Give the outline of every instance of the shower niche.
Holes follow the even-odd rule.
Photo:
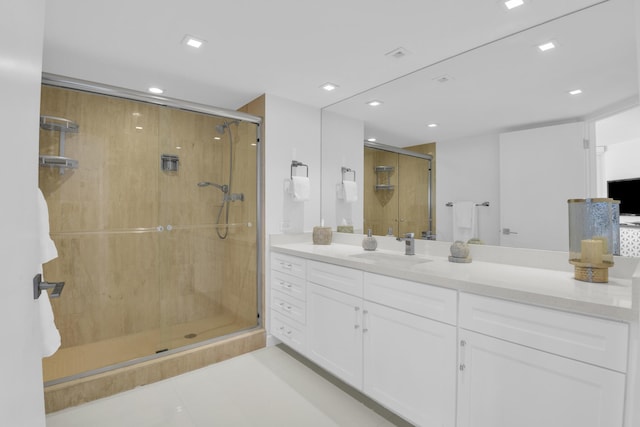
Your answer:
[[[55,319],[62,338],[62,347],[51,357],[43,359],[43,370],[46,387],[145,361],[157,359],[260,327],[258,319],[258,240],[257,173],[258,151],[255,146],[258,127],[256,123],[242,120],[222,135],[216,134],[216,127],[224,124],[228,118],[213,114],[54,86],[42,85],[40,146],[41,164],[63,171],[74,168],[74,173],[63,178],[40,167],[39,184],[49,206],[51,235],[60,256],[44,266],[44,277],[58,278],[66,283],[64,296],[51,301]],[[225,204],[228,215],[218,215],[225,198],[220,192],[204,191],[196,185],[200,181],[227,182],[230,168],[234,170],[233,193],[243,194],[244,202]],[[76,123],[60,117],[72,118],[82,125],[81,138],[64,139],[80,129]],[[54,142],[55,132],[60,134],[59,148]]]

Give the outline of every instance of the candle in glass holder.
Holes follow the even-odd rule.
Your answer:
[[[585,239],[581,241],[581,262],[585,263],[596,264],[602,264],[603,260],[603,244],[602,240],[592,239]]]

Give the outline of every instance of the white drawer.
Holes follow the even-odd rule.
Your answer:
[[[363,271],[335,265],[313,261],[307,261],[307,281],[337,290],[357,297],[363,297]]]
[[[272,304],[271,309],[288,318],[304,325],[306,322],[306,308],[305,303],[289,296],[278,291],[273,291],[271,300]]]
[[[277,271],[286,273],[304,279],[306,276],[306,268],[305,270],[306,260],[301,258],[300,258],[283,254],[272,252],[271,257],[271,269]]]
[[[534,348],[622,372],[627,370],[628,324],[550,309],[474,295],[461,293],[459,304],[459,326],[463,328]]]
[[[271,328],[271,333],[277,338],[298,352],[304,355],[306,354],[306,339],[305,330],[303,326],[287,320],[272,311]]]
[[[376,274],[364,273],[364,299],[420,316],[447,323],[455,326],[457,321],[457,291]]]
[[[306,281],[302,278],[294,276],[278,271],[272,270],[271,275],[271,289],[276,290],[302,301],[305,301],[306,297]]]

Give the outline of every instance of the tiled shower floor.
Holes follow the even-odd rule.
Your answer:
[[[172,349],[221,336],[253,326],[238,323],[234,314],[221,314],[214,317],[171,326],[164,329],[152,330],[73,347],[59,349],[53,356],[43,359],[43,371],[45,383],[49,381],[139,358],[155,354],[159,350]],[[190,336],[196,334],[195,338]]]
[[[300,361],[279,347],[268,347],[191,372],[116,395],[47,415],[47,427],[174,427],[210,427],[215,426],[246,427],[263,426],[328,427],[333,426],[378,427],[405,426],[409,425],[355,392],[333,382],[316,368]]]

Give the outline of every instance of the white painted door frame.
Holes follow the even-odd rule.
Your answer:
[[[0,234],[2,241],[0,245],[0,341],[4,350],[0,353],[0,426],[37,427],[45,425],[41,356],[42,351],[37,300],[33,300],[32,279],[38,271],[36,228],[37,163],[39,128],[40,93],[45,13],[45,0],[22,0],[4,3],[0,8],[0,111],[1,143],[4,159],[0,170]]]

